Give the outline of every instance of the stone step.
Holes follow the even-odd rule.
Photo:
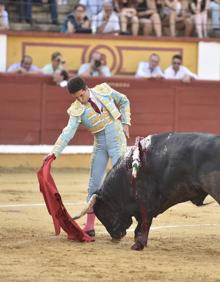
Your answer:
[[[50,23],[51,21],[51,15],[49,11],[48,12],[34,13],[32,14],[32,18],[35,23]],[[60,14],[59,12],[58,16],[58,20],[61,24],[64,23],[65,20],[68,13],[66,14]],[[14,13],[11,13],[10,16],[10,22],[18,22],[18,14]]]
[[[25,23],[11,23],[10,26],[11,30],[20,31],[37,31],[54,32],[60,32],[61,26],[59,25],[45,24],[41,24],[33,25]]]
[[[60,25],[44,24],[38,24],[34,26],[34,31],[38,31],[53,32],[60,32],[61,27]]]
[[[33,30],[31,25],[26,23],[10,23],[10,28],[11,30],[20,31],[31,31]]]
[[[42,5],[33,4],[32,7],[32,14],[36,13],[49,12],[49,6],[45,4],[45,5],[40,4]],[[64,14],[68,13],[73,10],[73,5],[67,4],[65,5],[57,5],[59,15],[60,14]],[[9,7],[9,14],[15,12],[17,13],[17,9],[16,5],[11,4]]]

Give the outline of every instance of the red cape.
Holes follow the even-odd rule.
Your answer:
[[[43,165],[40,169],[37,174],[40,187],[40,190],[43,195],[49,213],[52,217],[53,221],[56,235],[60,234],[61,227],[67,234],[69,240],[85,241],[90,242],[95,240],[85,233],[80,227],[72,218],[68,213],[63,203],[60,195],[58,191],[55,183],[52,177],[50,172],[51,168],[51,164],[56,157],[52,155],[47,158]]]

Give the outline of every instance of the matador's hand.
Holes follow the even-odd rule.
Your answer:
[[[54,155],[54,153],[50,153],[43,158],[43,162],[46,162],[48,159],[49,158],[53,155]]]
[[[126,137],[129,138],[130,137],[129,132],[129,126],[127,124],[123,124],[123,129]]]

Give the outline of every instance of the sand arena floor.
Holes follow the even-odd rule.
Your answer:
[[[154,220],[150,234],[148,247],[142,252],[131,251],[130,247],[133,242],[133,231],[129,231],[126,237],[118,244],[112,243],[109,236],[102,225],[98,221],[96,243],[81,243],[68,241],[64,232],[59,237],[55,236],[51,218],[48,214],[45,206],[33,204],[43,204],[43,199],[39,191],[38,184],[35,171],[16,170],[14,171],[0,171],[0,281],[110,281],[186,281],[195,282],[202,281],[206,282],[215,281],[220,281],[220,206],[215,202],[200,208],[196,207],[189,202],[175,206]],[[74,214],[83,207],[87,189],[88,171],[56,170],[53,174],[64,202],[75,203],[67,206],[68,211]],[[209,196],[205,202],[213,201]],[[84,218],[78,222],[83,226]]]

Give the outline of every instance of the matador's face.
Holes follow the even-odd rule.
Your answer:
[[[88,88],[84,89],[81,89],[73,94],[71,95],[76,99],[82,104],[86,104],[88,102],[89,96],[89,92]]]

